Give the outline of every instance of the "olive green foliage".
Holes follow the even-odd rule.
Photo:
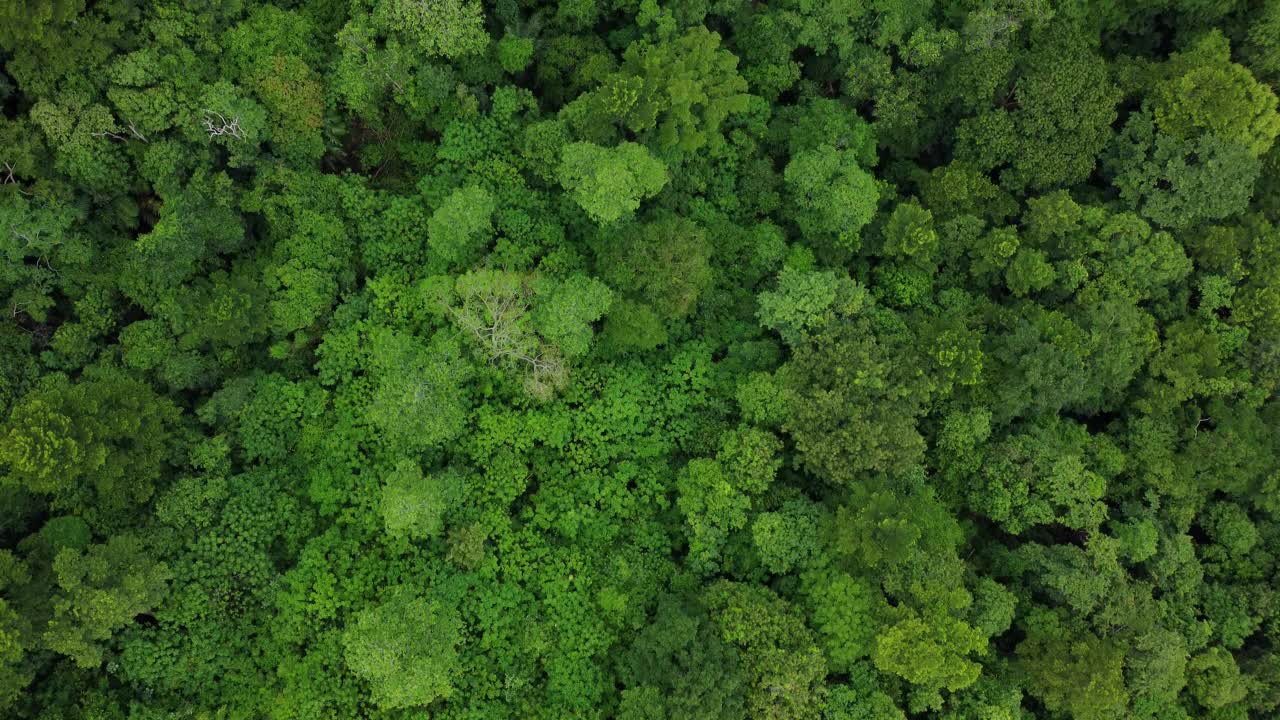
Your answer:
[[[32,720],[1228,720],[1280,717],[1280,0],[769,0],[153,0],[0,0],[0,718]]]

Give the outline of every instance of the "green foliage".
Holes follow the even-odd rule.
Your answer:
[[[609,287],[598,280],[582,275],[574,275],[563,281],[550,281],[545,283],[551,288],[539,290],[542,298],[532,312],[532,323],[537,333],[567,357],[573,358],[585,355],[591,347],[593,336],[592,324],[605,315],[612,303],[613,294]]]
[[[167,566],[150,558],[140,540],[130,535],[117,535],[104,545],[93,545],[83,551],[65,547],[57,552],[52,565],[58,589],[52,600],[52,616],[42,638],[48,648],[69,657],[81,668],[95,668],[103,662],[104,643],[139,614],[151,611],[163,598],[171,575]]]
[[[860,244],[859,232],[872,218],[876,209],[880,191],[873,176],[859,166],[856,154],[849,150],[838,150],[828,144],[797,153],[786,166],[784,176],[794,207],[793,218],[804,237],[812,242],[830,241],[847,249],[857,249]]]
[[[762,324],[777,331],[783,340],[791,345],[798,345],[821,330],[842,314],[856,314],[868,300],[866,291],[854,281],[830,271],[804,271],[786,267],[778,276],[778,289],[761,293],[759,297],[759,313]]]
[[[821,652],[814,644],[811,634],[789,605],[766,588],[720,581],[707,588],[705,598],[724,640],[740,648],[750,684],[746,693],[748,717],[779,720],[812,716],[821,705],[822,688],[818,685],[826,670]]]
[[[608,224],[630,216],[640,207],[641,201],[657,194],[668,182],[668,172],[666,166],[643,147],[634,143],[623,143],[613,148],[605,148],[589,143],[577,142],[565,146],[556,175],[560,183],[576,202],[595,222]]]
[[[381,500],[381,511],[387,532],[394,536],[404,536],[412,538],[431,538],[439,535],[444,527],[444,518],[451,505],[456,502],[464,481],[458,472],[451,470],[424,476],[417,464],[407,460],[400,460],[384,481]]]
[[[842,571],[827,569],[806,574],[803,578],[813,625],[833,671],[846,671],[854,667],[856,662],[866,657],[871,653],[876,636],[877,624],[874,619],[874,591],[864,583]]]
[[[1058,524],[1079,530],[1092,531],[1104,520],[1106,511],[1101,501],[1106,492],[1106,479],[1090,468],[1094,451],[1090,438],[1082,427],[1068,422],[1054,421],[1007,438],[991,446],[980,472],[977,486],[971,489],[972,506],[1017,534],[1036,524]]]
[[[585,96],[593,111],[643,137],[651,137],[654,144],[662,148],[675,147],[687,152],[696,151],[718,136],[719,128],[731,114],[745,110],[748,102],[747,83],[736,72],[737,58],[720,47],[720,36],[698,25],[677,37],[651,44],[643,41],[631,44],[624,53],[618,71],[603,78],[601,88]]]
[[[33,641],[31,624],[12,607],[9,601],[0,598],[0,667],[4,672],[4,679],[0,684],[0,708],[9,709],[32,679],[31,669],[23,660]],[[31,581],[27,566],[10,551],[0,551],[0,590],[10,593]]]
[[[918,462],[925,446],[915,426],[916,416],[930,389],[916,378],[920,377],[913,352],[889,327],[881,340],[876,323],[884,318],[875,307],[865,307],[857,299],[839,310],[822,331],[792,347],[792,356],[778,372],[778,380],[786,391],[784,428],[790,433],[803,463],[834,483],[852,483],[861,471],[901,472]]]
[[[1017,652],[1025,660],[1028,673],[1028,687],[1050,710],[1070,712],[1071,716],[1083,720],[1102,720],[1106,718],[1123,717],[1128,700],[1123,673],[1124,653],[1123,648],[1086,630],[1082,632],[1060,627],[1051,614],[1046,618],[1035,617],[1037,623],[1027,640],[1019,644]],[[1039,622],[1045,622],[1045,627],[1040,627]]]
[[[383,331],[372,335],[369,351],[371,369],[378,380],[365,410],[367,419],[395,445],[416,448],[428,447],[456,438],[464,429],[469,402],[460,389],[472,372],[456,341],[438,336],[428,344],[406,335]]]
[[[932,689],[940,687],[953,691],[969,686],[976,680],[981,669],[978,664],[966,658],[968,654],[982,650],[985,646],[985,639],[979,631],[960,620],[948,617],[922,617],[910,612],[889,626],[878,636],[872,655],[875,666],[883,672],[899,675],[913,684]]]
[[[53,302],[52,296],[61,284],[59,275],[63,272],[71,273],[92,260],[94,251],[88,241],[72,230],[77,214],[73,208],[53,201],[25,197],[15,192],[0,193],[0,256],[5,264],[0,268],[0,289],[13,316],[21,312],[43,323]]]
[[[202,2],[0,0],[0,716],[17,720],[507,720],[1119,720],[1239,720],[1280,715],[1280,151],[1280,2],[1269,0],[724,2],[633,0],[221,0]]]
[[[412,42],[427,55],[451,58],[472,54],[484,49],[489,39],[484,30],[484,16],[480,3],[467,0],[377,0],[372,19],[379,27],[399,35]]]
[[[1001,180],[1014,187],[1040,189],[1077,183],[1087,179],[1094,168],[1095,160],[1110,138],[1120,94],[1110,80],[1105,61],[1080,43],[1081,37],[1060,31],[1033,48],[1026,60],[1028,71],[1018,82],[1015,95],[1019,108],[1012,116],[1015,144],[1008,173]]]
[[[712,625],[704,608],[667,595],[661,599],[652,621],[636,635],[635,642],[622,654],[620,678],[624,684],[619,715],[626,718],[689,718],[693,720],[741,720],[746,717],[743,705],[743,679],[740,653],[737,648],[722,640],[716,627]]]
[[[602,277],[614,287],[632,294],[638,300],[644,302],[662,318],[677,319],[687,316],[694,310],[699,296],[712,281],[712,270],[709,263],[712,248],[701,227],[685,219],[663,213],[653,221],[635,224],[622,233],[622,238],[613,238],[600,254],[598,265]]]
[[[1115,158],[1107,163],[1115,174],[1115,184],[1122,196],[1145,217],[1164,226],[1179,228],[1207,221],[1222,220],[1246,211],[1262,166],[1243,144],[1209,133],[1187,140],[1157,132],[1150,116],[1144,113],[1132,117],[1117,140]]]
[[[73,384],[61,375],[50,375],[17,403],[0,431],[0,461],[7,470],[4,480],[32,492],[53,495],[55,506],[104,519],[116,511],[150,499],[172,454],[173,430],[180,411],[170,400],[157,396],[146,384],[114,372]]]
[[[359,613],[343,634],[344,659],[348,668],[369,685],[374,701],[381,707],[390,709],[426,706],[438,698],[447,698],[453,694],[451,675],[457,662],[456,647],[460,641],[460,623],[455,611],[441,605],[439,601],[423,599],[410,589],[400,586],[392,590],[382,602]]]
[[[914,201],[898,205],[888,219],[885,230],[885,254],[889,256],[901,256],[918,258],[928,260],[937,250],[938,238],[933,226],[933,217],[931,212],[922,208],[919,203]]]
[[[1247,67],[1231,62],[1229,44],[1220,32],[1212,32],[1201,38],[1184,51],[1173,54],[1161,73],[1162,77],[1153,89],[1152,98],[1155,119],[1159,132],[1180,140],[1191,140],[1203,134],[1216,135],[1226,142],[1240,145],[1257,158],[1269,150],[1280,131],[1280,115],[1277,111],[1277,98],[1270,88],[1256,80]]]
[[[434,252],[451,263],[465,262],[478,256],[491,239],[493,230],[491,218],[496,208],[492,195],[481,186],[470,186],[453,191],[432,214],[427,224],[428,243]]]
[[[814,508],[805,502],[789,501],[778,511],[763,512],[757,515],[752,525],[752,536],[758,554],[764,566],[772,573],[782,574],[806,563],[819,552],[813,540],[817,534],[817,514]]]
[[[500,65],[508,72],[517,73],[524,70],[528,66],[534,51],[534,43],[532,39],[510,34],[506,34],[498,43],[497,48]]]
[[[0,7],[0,25],[5,28],[0,34],[0,47],[15,48],[21,43],[40,41],[46,37],[46,32],[63,23],[70,21],[83,10],[84,4],[83,0],[38,0],[34,3],[23,0],[6,0]]]

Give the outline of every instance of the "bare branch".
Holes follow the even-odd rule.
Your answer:
[[[91,136],[96,137],[103,137],[122,142],[127,141],[127,138],[111,131],[104,130],[99,132],[91,133]]]
[[[229,121],[223,114],[205,108],[206,115],[204,120],[205,128],[211,139],[218,136],[229,135],[238,140],[244,140],[243,131],[240,126],[239,116],[233,116]]]
[[[133,121],[129,121],[128,126],[128,130],[138,139],[145,143],[149,142],[148,138],[140,131],[136,127]]]

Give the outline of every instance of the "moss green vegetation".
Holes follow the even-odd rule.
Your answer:
[[[1239,720],[1280,717],[1280,0],[0,0],[0,718],[35,720]]]

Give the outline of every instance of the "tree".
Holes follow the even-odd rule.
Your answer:
[[[0,34],[0,47],[13,49],[23,42],[38,42],[44,39],[47,31],[71,20],[84,9],[84,0],[38,0],[32,3],[28,3],[22,0],[5,0],[0,6],[0,26],[5,28]]]
[[[1280,160],[1280,0],[768,0],[379,0],[267,1],[0,0],[0,716],[23,720],[299,719],[940,720],[1237,720],[1280,716]]]
[[[1116,156],[1105,164],[1115,175],[1114,183],[1124,197],[1140,214],[1154,222],[1167,227],[1180,228],[1207,221],[1223,220],[1246,210],[1261,172],[1261,164],[1245,145],[1212,133],[1185,140],[1155,131],[1154,123],[1148,113],[1132,116],[1117,142]]]
[[[23,660],[35,644],[34,633],[30,622],[12,606],[9,600],[0,596],[0,669],[3,673],[0,683],[0,709],[10,709],[33,678],[33,671]],[[0,592],[10,595],[30,581],[29,569],[25,563],[8,550],[0,550]]]
[[[808,100],[805,104],[777,108],[770,126],[770,138],[785,141],[787,154],[794,156],[805,151],[819,148],[824,146],[853,151],[860,164],[871,167],[877,161],[875,132],[872,127],[847,103],[836,99],[817,97]]]
[[[272,149],[277,155],[298,166],[314,165],[326,151],[325,142],[322,134],[325,108],[324,89],[311,67],[299,57],[276,55],[268,60],[257,70],[254,85],[264,107],[274,120],[270,129]]]
[[[1051,285],[1056,280],[1056,273],[1043,251],[1026,248],[1020,248],[1009,263],[1005,275],[1005,283],[1016,296],[1023,296],[1043,290]]]
[[[855,281],[831,271],[804,271],[794,268],[784,268],[778,275],[776,289],[761,293],[758,298],[758,314],[763,325],[777,331],[783,340],[790,345],[797,346],[816,335],[842,315],[855,314],[869,301],[868,292]]]
[[[1246,67],[1231,62],[1229,42],[1216,30],[1201,37],[1184,50],[1171,55],[1152,94],[1153,114],[1158,133],[1186,142],[1204,134],[1214,134],[1224,142],[1241,146],[1251,155],[1259,157],[1269,150],[1280,131],[1280,115],[1277,111],[1277,98],[1270,88],[1256,80]]]
[[[698,458],[690,461],[677,477],[676,486],[679,494],[675,504],[683,515],[690,530],[689,539],[690,560],[695,568],[711,570],[719,566],[723,547],[732,533],[746,527],[753,500],[765,492],[772,483],[782,461],[777,456],[781,448],[779,440],[770,433],[745,426],[721,436],[721,446],[715,458]]]
[[[483,188],[475,185],[454,190],[432,214],[427,225],[428,243],[433,251],[451,263],[467,264],[475,259],[492,238],[492,227],[491,218],[497,206],[491,194]]]
[[[63,273],[71,274],[91,261],[94,255],[92,247],[81,234],[72,230],[79,214],[75,208],[50,199],[28,198],[19,193],[0,191],[0,267],[0,292],[11,316],[20,312],[43,322],[54,303],[53,296],[62,281]]]
[[[1028,639],[1019,644],[1016,651],[1028,673],[1028,687],[1050,710],[1067,712],[1080,720],[1102,720],[1125,717],[1129,700],[1124,681],[1124,650],[1114,642],[1097,636],[1088,630],[1063,628],[1051,614],[1042,611],[1035,616],[1039,622],[1031,628]]]
[[[793,218],[804,237],[814,242],[832,242],[839,247],[855,251],[860,245],[859,231],[873,218],[881,191],[872,175],[859,166],[857,155],[853,150],[838,150],[833,146],[825,145],[793,155],[783,174],[795,206]]]
[[[668,718],[689,718],[693,720],[741,720],[746,717],[743,699],[744,684],[739,649],[723,641],[702,606],[672,596],[660,598],[653,620],[637,634],[633,643],[619,656],[620,678],[624,684],[621,717],[637,720],[647,717]]]
[[[808,563],[819,552],[814,540],[818,530],[818,511],[811,503],[797,500],[786,501],[779,511],[769,511],[758,514],[752,524],[752,536],[756,550],[766,568],[774,574],[783,574]]]
[[[1106,62],[1088,47],[1083,37],[1065,29],[1054,28],[1036,45],[1027,59],[1029,70],[1018,82],[1015,91],[1019,109],[1011,115],[1014,137],[1010,167],[1001,177],[1002,183],[1015,188],[1042,189],[1081,182],[1093,172],[1096,159],[1110,139],[1120,93],[1110,79]]]
[[[823,328],[821,332],[792,348],[792,356],[777,374],[779,383],[787,390],[784,429],[790,433],[805,465],[827,480],[839,484],[852,484],[860,473],[868,471],[899,472],[911,467],[921,458],[925,445],[916,428],[916,417],[930,389],[921,382],[904,378],[918,376],[909,348],[885,343],[878,338],[873,321],[876,309],[864,308],[857,315],[845,316]]]
[[[879,624],[875,621],[876,592],[864,582],[842,571],[827,568],[808,572],[802,576],[812,621],[832,671],[843,672],[855,667],[858,661],[871,654]]]
[[[724,640],[739,647],[750,683],[746,697],[749,717],[773,720],[812,717],[821,705],[823,692],[819,684],[826,671],[824,659],[803,621],[795,615],[790,605],[766,588],[721,580],[705,589],[704,598]]]
[[[1188,663],[1189,679],[1188,688],[1195,699],[1204,707],[1210,710],[1214,710],[1238,703],[1245,698],[1247,691],[1245,682],[1232,655],[1220,647],[1215,647],[1192,658]]]
[[[927,690],[942,688],[953,691],[969,686],[978,678],[982,666],[965,657],[971,653],[982,651],[986,646],[985,637],[977,629],[958,619],[934,614],[923,617],[911,611],[898,614],[900,618],[878,635],[872,654],[875,666],[882,671],[900,675],[908,681]]]
[[[500,63],[505,71],[512,73],[518,73],[524,70],[530,63],[534,50],[534,43],[532,39],[513,34],[509,32],[498,41],[497,52]]]
[[[429,56],[441,56],[452,58],[473,54],[483,50],[490,40],[484,29],[484,16],[481,4],[472,0],[378,0],[373,12],[373,20],[378,27],[398,34],[416,44],[418,48]]]
[[[62,548],[54,558],[53,567],[59,591],[52,600],[52,617],[42,639],[48,648],[70,657],[81,668],[96,668],[103,660],[106,642],[136,617],[155,608],[167,591],[167,583],[171,576],[168,566],[153,559],[139,538],[132,535],[119,535],[100,545],[93,545],[82,551],[70,548]]]
[[[651,350],[667,342],[668,338],[663,319],[648,304],[623,298],[612,303],[601,336],[601,346],[611,353],[642,352]]]
[[[897,205],[889,218],[884,231],[885,237],[883,254],[890,257],[899,257],[914,258],[919,262],[928,263],[937,249],[938,238],[933,226],[933,217],[931,212],[921,207],[919,203],[913,199]]]
[[[1247,66],[1262,79],[1274,79],[1280,72],[1280,46],[1275,39],[1277,30],[1280,30],[1280,4],[1273,1],[1263,4],[1249,26],[1246,42],[1241,52],[1248,59]]]
[[[455,610],[442,605],[440,601],[423,599],[405,586],[392,589],[383,601],[358,613],[343,633],[344,658],[349,669],[368,684],[375,702],[382,708],[389,709],[427,706],[439,698],[449,698],[454,691],[452,678],[458,659],[456,649],[461,640],[462,623]]]
[[[730,533],[745,527],[751,502],[749,496],[734,486],[731,478],[726,476],[722,464],[713,459],[696,459],[689,462],[680,475],[677,485],[679,492],[677,506],[685,517],[689,528],[689,540],[690,558],[695,567],[716,568],[722,548]]]
[[[236,250],[245,237],[243,220],[234,209],[235,197],[230,191],[230,177],[220,173],[196,178],[179,188],[175,188],[162,207],[159,219],[149,233],[139,235],[130,248],[128,268],[133,274],[123,285],[127,295],[146,307],[161,305],[168,299],[166,291],[178,287],[199,273],[213,255]]]
[[[598,263],[602,277],[614,287],[635,295],[664,319],[681,319],[692,312],[700,295],[711,283],[713,273],[709,264],[712,248],[703,229],[689,220],[662,212],[652,221],[633,224],[624,231],[621,238],[611,238],[609,244],[600,251]]]
[[[657,194],[667,184],[668,174],[666,166],[641,145],[625,142],[613,148],[604,148],[590,143],[576,142],[564,147],[557,173],[558,181],[592,219],[601,224],[609,224],[630,216],[640,205],[641,201]]]
[[[992,518],[1013,533],[1022,533],[1030,526],[1038,524],[1058,524],[1085,531],[1094,531],[1106,517],[1106,508],[1101,502],[1106,493],[1106,479],[1090,468],[1092,451],[1090,439],[1084,428],[1068,421],[1054,420],[1032,426],[1024,433],[1015,434],[992,446],[978,475],[980,479],[970,490],[971,508]]]
[[[77,511],[104,524],[116,513],[150,498],[173,454],[171,443],[180,412],[172,402],[155,394],[150,387],[115,370],[72,383],[63,375],[48,375],[14,406],[7,421],[0,428],[0,464],[8,468],[5,480],[35,493],[53,495],[55,507]]]
[[[567,358],[576,358],[585,355],[591,347],[594,337],[593,324],[607,313],[613,302],[613,292],[603,282],[584,275],[576,274],[562,281],[542,280],[537,290],[538,298],[531,316],[532,324],[537,333],[548,343],[556,348]]]
[[[622,124],[631,131],[651,139],[658,148],[675,148],[688,152],[696,151],[718,135],[720,127],[730,114],[745,110],[748,102],[747,83],[736,73],[737,57],[720,47],[720,36],[698,24],[677,37],[653,43],[641,41],[628,45],[618,71],[605,77],[600,88],[586,96],[594,112]]]
[[[408,537],[412,539],[429,539],[440,535],[444,527],[445,516],[457,501],[462,489],[463,477],[458,471],[451,469],[424,476],[419,466],[411,460],[400,460],[384,481],[381,500],[381,511],[387,532],[394,536]]]
[[[833,686],[822,717],[826,720],[902,720],[906,717],[890,695],[881,687],[879,674],[867,663],[859,663],[851,673],[849,683]]]
[[[487,360],[523,378],[525,389],[535,397],[548,398],[566,383],[567,369],[562,353],[536,332],[535,325],[539,325],[571,350],[584,352],[590,339],[590,330],[582,325],[597,320],[607,307],[608,295],[598,283],[586,281],[566,286],[552,283],[550,287],[563,291],[552,300],[572,303],[576,299],[586,301],[568,317],[552,316],[536,307],[531,311],[536,291],[534,279],[512,272],[488,270],[478,270],[459,277],[454,285],[453,297],[447,298],[446,311],[453,322]],[[585,291],[574,299],[575,291]]]
[[[429,447],[453,440],[463,432],[469,408],[468,400],[461,389],[474,370],[461,356],[461,349],[456,342],[438,335],[427,344],[405,334],[383,331],[371,336],[370,361],[378,383],[365,411],[368,418],[394,445],[413,448]]]

